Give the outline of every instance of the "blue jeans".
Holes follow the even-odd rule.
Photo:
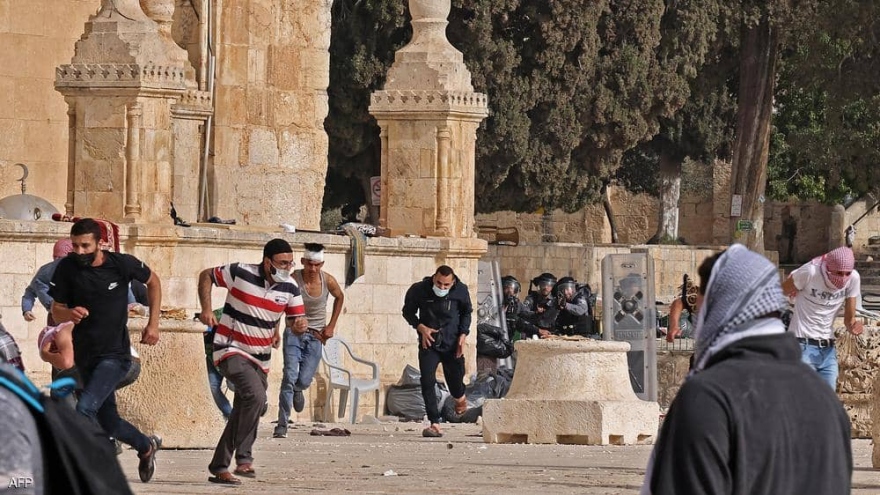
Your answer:
[[[118,385],[126,376],[132,364],[130,358],[103,358],[85,368],[79,368],[80,375],[83,383],[83,390],[75,409],[91,420],[97,422],[109,436],[114,437],[120,441],[135,448],[139,454],[144,454],[150,450],[151,446],[149,438],[132,425],[118,415],[115,393]]]
[[[277,428],[285,428],[289,420],[294,392],[308,389],[317,370],[321,358],[323,343],[309,331],[301,335],[296,335],[289,328],[284,330],[283,339],[284,364],[279,396],[279,411]]]
[[[835,346],[821,347],[801,342],[800,346],[802,350],[802,361],[817,371],[822,379],[827,383],[836,391],[837,380],[838,376],[838,364]]]
[[[215,366],[211,357],[206,356],[206,366],[209,385],[214,402],[227,421],[232,411],[232,407],[222,390],[222,385],[223,377]]]

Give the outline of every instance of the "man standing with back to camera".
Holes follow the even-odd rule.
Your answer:
[[[464,380],[465,369],[463,352],[471,321],[472,305],[467,286],[458,279],[451,267],[443,265],[438,267],[434,275],[412,285],[407,292],[402,312],[404,318],[418,332],[421,389],[430,426],[422,431],[424,437],[442,437],[442,432],[439,426],[440,414],[435,390],[437,366],[442,363],[447,385],[454,400],[456,414],[463,414],[467,408]]]

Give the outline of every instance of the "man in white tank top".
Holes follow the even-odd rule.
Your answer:
[[[852,251],[847,247],[841,247],[817,258],[793,271],[783,284],[783,290],[786,295],[795,297],[794,313],[788,330],[797,337],[802,349],[802,360],[815,369],[830,386],[836,390],[838,367],[835,345],[833,323],[840,308],[844,306],[844,322],[848,331],[855,335],[862,334],[863,324],[856,320],[855,312],[860,296],[860,278],[858,272],[854,269],[855,261]]]
[[[344,293],[334,277],[322,270],[324,263],[324,246],[316,243],[306,243],[304,254],[301,260],[304,269],[294,271],[293,277],[301,292],[309,328],[299,333],[290,328],[285,329],[283,337],[283,352],[284,357],[283,376],[279,396],[279,412],[277,424],[273,433],[273,438],[286,438],[291,408],[298,413],[303,411],[305,403],[304,391],[308,389],[320,362],[323,343],[334,336],[336,323],[343,307]],[[334,298],[333,307],[329,322],[327,322],[327,303],[329,294]]]

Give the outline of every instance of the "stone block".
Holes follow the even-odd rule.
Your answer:
[[[248,87],[246,91],[247,101],[247,122],[254,126],[266,126],[270,124],[270,118],[271,112],[270,108],[271,102],[271,91],[254,85]]]
[[[250,44],[250,36],[249,32],[250,22],[249,8],[250,0],[225,0],[223,3],[223,11],[221,17],[221,29],[225,43],[233,45],[246,46]],[[227,48],[225,44],[220,53]]]
[[[615,445],[653,443],[658,430],[659,420],[659,406],[654,402],[641,401],[635,396],[629,383],[626,354],[629,347],[626,343],[585,340],[581,341],[543,340],[543,341],[517,341],[517,371],[506,398],[487,400],[484,405],[483,424],[483,440],[490,443],[560,443],[564,444]]]
[[[279,149],[277,139],[275,134],[271,129],[259,128],[253,128],[250,133],[249,137],[248,158],[248,164],[252,166],[277,166],[279,161]]]
[[[248,46],[244,46],[228,44],[223,44],[221,51],[223,57],[222,64],[218,71],[218,82],[223,85],[246,86],[248,81],[248,55],[249,50]]]
[[[268,51],[268,83],[273,87],[279,90],[290,90],[297,91],[303,89],[303,72],[301,68],[302,64],[300,58],[302,55],[302,50],[295,47],[270,45]]]
[[[240,86],[220,84],[216,89],[217,93],[217,109],[215,114],[217,126],[228,125],[242,125],[247,123],[247,105],[245,88]]]
[[[25,130],[24,121],[8,119],[0,119],[0,160],[8,161],[14,163],[20,160],[22,156],[27,156],[24,151],[24,140]]]

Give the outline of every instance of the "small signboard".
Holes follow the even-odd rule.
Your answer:
[[[370,180],[371,202],[372,206],[381,206],[381,176],[371,176]]]
[[[740,220],[737,222],[737,226],[736,231],[747,232],[751,231],[755,228],[752,221],[744,220]]]
[[[742,195],[734,194],[731,200],[731,208],[730,217],[740,217],[742,214],[742,203],[743,199]]]

